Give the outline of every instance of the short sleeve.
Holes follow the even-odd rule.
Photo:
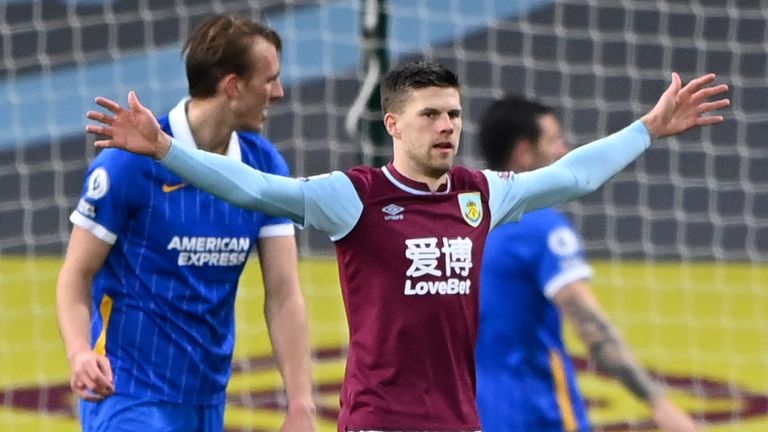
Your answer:
[[[586,259],[581,239],[570,223],[563,217],[559,222],[548,226],[542,238],[538,271],[539,286],[543,287],[544,295],[550,299],[563,287],[578,280],[587,279],[592,276],[592,270]]]
[[[143,177],[142,173],[146,172],[148,159],[144,161],[140,157],[116,150],[106,149],[92,163],[86,175],[81,195],[76,208],[70,216],[70,222],[90,232],[100,239],[110,244],[114,244],[126,220],[132,212],[137,198],[141,196]]]

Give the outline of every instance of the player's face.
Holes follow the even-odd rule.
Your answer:
[[[550,165],[559,159],[569,151],[568,146],[562,132],[561,126],[555,115],[551,114],[547,114],[539,117],[538,122],[541,133],[540,137],[535,148],[534,163],[534,169]]]
[[[267,117],[270,104],[284,96],[284,91],[279,77],[280,73],[279,55],[274,46],[263,39],[258,38],[252,47],[252,58],[256,60],[256,70],[250,78],[241,81],[239,95],[233,102],[238,130],[249,130],[260,131]]]
[[[458,150],[462,125],[460,97],[457,89],[450,88],[429,87],[411,91],[402,112],[389,114],[393,123],[389,129],[396,142],[395,157],[404,160],[416,174],[438,179],[451,167]]]

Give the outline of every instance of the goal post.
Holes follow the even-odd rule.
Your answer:
[[[357,96],[350,107],[345,120],[345,128],[349,136],[360,144],[362,155],[362,163],[374,166],[384,166],[391,158],[390,140],[381,119],[380,89],[379,81],[382,76],[389,68],[389,60],[387,30],[387,0],[360,0],[362,5],[360,25],[362,52],[362,68],[363,76]]]

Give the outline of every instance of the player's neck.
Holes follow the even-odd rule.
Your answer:
[[[441,186],[447,182],[448,176],[448,172],[443,170],[435,171],[428,171],[422,168],[418,167],[406,160],[405,162],[395,157],[393,161],[394,168],[402,175],[414,181],[426,184],[430,191],[435,192],[439,190]]]
[[[198,148],[207,151],[220,154],[226,154],[232,131],[225,120],[220,117],[220,113],[226,112],[222,107],[218,107],[214,98],[207,99],[192,99],[188,101],[186,108],[187,117],[193,137]]]

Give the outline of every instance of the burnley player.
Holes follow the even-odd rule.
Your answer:
[[[393,141],[395,159],[384,167],[360,167],[305,179],[292,179],[266,174],[219,156],[186,148],[161,131],[151,112],[140,104],[134,92],[129,93],[129,109],[107,99],[97,98],[96,103],[111,113],[89,111],[87,117],[102,124],[86,126],[87,132],[105,136],[94,143],[99,147],[114,147],[151,156],[186,180],[235,204],[291,219],[297,223],[325,231],[336,244],[341,286],[347,314],[350,337],[346,371],[340,397],[339,431],[480,431],[475,397],[474,349],[478,318],[478,286],[482,251],[489,229],[501,223],[518,219],[524,213],[583,195],[595,189],[641,154],[653,139],[675,134],[694,126],[718,123],[723,117],[706,115],[711,110],[728,106],[728,99],[708,100],[728,90],[726,85],[709,86],[715,75],[704,75],[681,88],[680,78],[674,73],[672,83],[650,112],[618,133],[579,148],[549,167],[525,173],[474,171],[453,165],[463,123],[458,78],[444,67],[431,63],[409,63],[386,74],[381,86],[385,126]]]

